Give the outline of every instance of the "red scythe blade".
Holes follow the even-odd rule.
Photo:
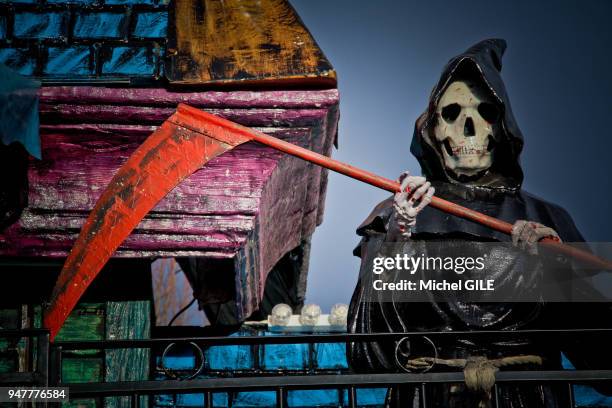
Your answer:
[[[53,339],[83,293],[115,251],[144,217],[162,198],[182,181],[213,158],[238,145],[252,140],[388,191],[399,192],[399,183],[349,165],[194,108],[180,104],[176,112],[134,152],[128,160],[118,171],[94,207],[66,261],[53,291],[50,306],[45,313],[44,326],[50,330]],[[470,220],[507,234],[511,234],[512,224],[486,215],[437,197],[433,197],[430,205],[447,213]],[[555,251],[569,255],[597,268],[612,270],[612,263],[593,254],[549,239],[540,241]]]
[[[45,313],[43,326],[51,330],[51,340],[55,337],[79,299],[115,251],[150,210],[179,183],[213,158],[250,139],[234,132],[230,132],[211,121],[192,123],[187,116],[177,111],[137,149],[115,175],[97,202],[84,225],[65,263],[52,293],[50,306]]]

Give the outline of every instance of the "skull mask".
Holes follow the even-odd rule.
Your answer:
[[[493,152],[498,128],[499,112],[496,101],[487,88],[481,84],[469,80],[453,81],[441,96],[436,110],[437,122],[434,129],[435,137],[440,147],[446,168],[450,173],[458,176],[477,177],[490,168],[493,161]]]
[[[315,304],[306,304],[302,309],[301,314],[299,320],[302,326],[312,326],[316,325],[318,321],[321,314],[321,310],[319,306]]]
[[[292,315],[292,309],[289,305],[281,303],[274,306],[271,312],[270,324],[273,326],[287,326],[289,322]]]

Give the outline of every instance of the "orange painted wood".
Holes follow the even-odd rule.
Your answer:
[[[336,87],[335,71],[293,8],[287,0],[176,0],[171,16],[168,53],[171,59],[166,67],[166,75],[172,83],[185,84],[208,84],[242,86],[301,85],[324,87]]]

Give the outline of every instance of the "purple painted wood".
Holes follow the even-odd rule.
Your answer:
[[[80,228],[97,199],[118,168],[150,133],[173,112],[177,103],[185,102],[329,156],[336,137],[338,114],[338,94],[336,90],[293,91],[172,92],[162,89],[128,89],[84,87],[47,87],[40,90],[41,130],[43,160],[31,162],[29,174],[29,205],[18,222],[0,235],[0,256],[66,257]],[[119,249],[116,256],[123,257],[193,256],[234,259],[234,270],[218,273],[233,273],[236,280],[237,316],[244,319],[257,308],[268,272],[283,255],[309,237],[322,219],[327,172],[319,167],[254,143],[241,146],[213,160],[182,183],[157,205]]]
[[[135,105],[152,106],[165,106],[174,107],[180,102],[197,107],[218,108],[272,108],[276,107],[288,109],[310,108],[314,107],[328,108],[338,105],[338,93],[336,89],[313,91],[294,90],[286,91],[264,91],[204,92],[172,92],[162,88],[140,89],[131,89],[92,87],[43,87],[39,94],[41,103],[73,103],[80,100],[87,104]]]

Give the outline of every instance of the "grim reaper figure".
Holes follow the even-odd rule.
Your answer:
[[[480,42],[449,61],[432,93],[426,111],[417,119],[410,151],[421,164],[423,178],[403,173],[400,179],[403,191],[379,204],[356,231],[363,237],[354,254],[362,258],[362,272],[351,302],[349,317],[349,333],[371,333],[433,331],[511,330],[572,327],[579,320],[581,328],[605,317],[577,305],[549,304],[542,302],[508,303],[468,303],[451,295],[442,302],[433,299],[417,303],[380,301],[372,294],[372,271],[363,271],[368,259],[382,253],[386,242],[400,242],[408,248],[422,242],[470,241],[476,243],[506,243],[504,251],[512,253],[488,254],[501,257],[487,273],[504,279],[509,284],[529,282],[539,271],[524,267],[537,249],[536,243],[545,236],[568,242],[582,242],[583,238],[566,211],[522,190],[523,175],[519,162],[524,140],[513,115],[501,75],[501,61],[506,45],[504,40],[493,39]],[[472,358],[500,359],[513,356],[535,355],[542,359],[538,366],[513,367],[513,369],[561,369],[561,351],[579,368],[593,368],[610,363],[598,357],[598,353],[608,348],[594,339],[592,345],[576,344],[555,347],[538,338],[527,337],[513,340],[485,341],[457,338],[435,346],[441,359],[468,360]],[[425,399],[430,407],[473,407],[490,405],[489,396],[470,390],[464,384],[428,386],[427,395],[423,395],[419,387],[405,386],[387,396],[389,406],[419,407]],[[570,406],[568,386],[499,383],[499,407],[555,407]],[[396,359],[397,341],[350,343],[348,353],[352,369],[359,372],[401,372]],[[511,238],[470,221],[443,213],[428,206],[434,191],[437,196],[514,224]],[[599,304],[603,308],[609,319],[609,305]],[[514,262],[502,262],[510,257]]]

